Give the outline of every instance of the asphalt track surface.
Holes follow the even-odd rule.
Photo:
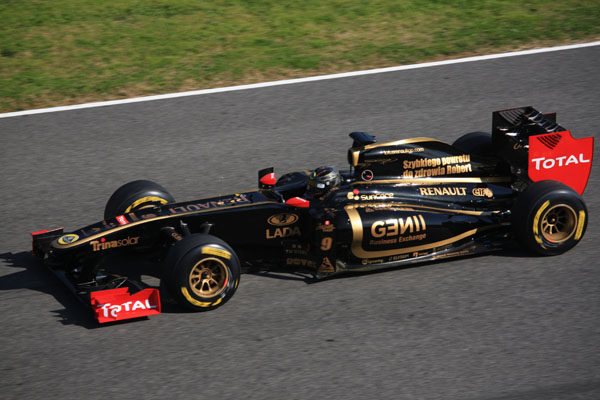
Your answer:
[[[0,119],[2,226],[0,237],[0,398],[9,399],[202,398],[260,399],[353,398],[449,399],[600,399],[600,173],[597,159],[584,197],[590,212],[589,227],[580,245],[564,255],[544,259],[518,250],[503,253],[368,274],[310,284],[294,274],[244,275],[237,293],[225,306],[209,313],[187,313],[171,308],[158,317],[98,327],[68,291],[27,253],[30,247],[28,232],[61,225],[70,231],[100,219],[108,196],[122,183],[143,177],[164,184],[179,201],[254,188],[257,169],[273,165],[278,173],[330,163],[344,168],[349,131],[364,130],[384,141],[417,136],[430,136],[451,142],[465,132],[490,129],[492,110],[530,104],[543,111],[557,111],[560,123],[573,131],[575,137],[596,136],[600,127],[600,46],[580,49],[341,79],[100,108]]]

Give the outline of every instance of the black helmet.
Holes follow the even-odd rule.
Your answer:
[[[322,196],[330,190],[339,186],[341,182],[341,177],[339,171],[334,167],[326,166],[322,166],[317,168],[310,174],[308,182],[308,192],[316,196]]]

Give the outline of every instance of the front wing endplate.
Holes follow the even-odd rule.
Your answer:
[[[576,139],[572,137],[570,131],[557,132],[539,135],[529,136],[529,157],[528,174],[531,180],[535,182],[543,180],[554,180],[566,184],[580,194],[583,194],[588,181],[592,163],[594,137]]]

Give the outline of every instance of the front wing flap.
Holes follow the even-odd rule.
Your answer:
[[[91,303],[96,319],[101,323],[112,322],[127,319],[137,318],[152,315],[160,314],[161,310],[160,296],[158,289],[145,289],[133,294],[129,294],[127,286],[120,288],[90,292],[90,299]]]

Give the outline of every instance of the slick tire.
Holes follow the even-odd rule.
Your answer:
[[[175,202],[175,200],[167,190],[160,185],[151,181],[145,180],[137,180],[128,183],[122,186],[115,191],[106,204],[104,215],[104,219],[109,219],[129,212]]]
[[[559,182],[548,180],[531,183],[525,191],[520,194],[514,207],[512,218],[512,223],[514,234],[521,244],[528,249],[542,255],[555,255],[562,254],[576,245],[584,235],[588,219],[588,213],[585,203],[579,194],[569,187]]]
[[[170,294],[181,306],[193,311],[208,311],[223,305],[232,297],[238,287],[241,271],[239,259],[235,253],[227,243],[213,236],[205,234],[193,234],[184,237],[171,248],[164,262],[163,279]]]
[[[460,137],[451,145],[465,153],[485,156],[489,156],[493,155],[492,137],[490,133],[484,132],[471,132]]]

